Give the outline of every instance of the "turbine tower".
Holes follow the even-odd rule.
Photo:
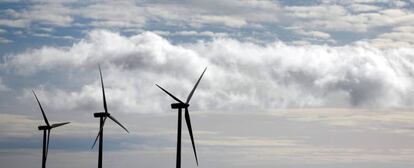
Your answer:
[[[194,140],[191,124],[190,117],[188,109],[190,100],[206,70],[208,68],[206,67],[199,78],[192,90],[188,96],[185,103],[160,86],[156,84],[157,88],[158,87],[166,93],[172,98],[178,102],[179,103],[172,103],[171,106],[172,109],[178,109],[178,123],[177,138],[177,142],[176,163],[176,168],[180,168],[181,166],[181,133],[182,109],[184,108],[185,112],[184,116],[185,118],[189,133],[194,153],[196,162],[198,167],[198,161]]]
[[[50,125],[48,120],[41,105],[41,104],[34,91],[32,90],[33,93],[36,99],[41,111],[46,125],[42,125],[38,126],[38,129],[43,131],[43,143],[42,162],[42,168],[45,168],[46,166],[46,161],[48,153],[49,145],[50,133],[51,129],[68,124],[69,122],[57,123]]]
[[[93,144],[91,149],[94,147],[99,137],[99,147],[98,164],[98,168],[102,168],[102,164],[103,144],[103,129],[106,119],[109,118],[112,120],[121,127],[128,133],[130,132],[118,121],[108,112],[105,94],[104,85],[100,65],[98,65],[100,74],[101,86],[102,87],[103,101],[104,112],[100,112],[94,113],[94,117],[100,119],[100,129]]]

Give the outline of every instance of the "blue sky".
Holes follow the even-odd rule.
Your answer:
[[[354,168],[375,167],[412,168],[414,161],[414,114],[412,110],[414,106],[414,1],[384,0],[349,0],[275,1],[259,0],[201,1],[196,0],[178,1],[5,1],[0,2],[0,163],[9,168],[32,167],[41,163],[41,132],[36,129],[43,122],[31,90],[36,91],[49,119],[54,122],[71,121],[70,125],[53,130],[48,163],[50,167],[96,167],[97,150],[88,150],[97,132],[98,124],[92,113],[103,109],[97,64],[101,64],[108,98],[109,109],[132,133],[126,134],[112,123],[105,125],[105,167],[168,167],[175,163],[176,112],[169,108],[172,100],[156,87],[156,82],[184,99],[204,67],[208,69],[190,105],[196,143],[201,167],[231,167]],[[192,153],[188,133],[183,130],[183,167],[196,167]]]
[[[202,1],[134,1],[112,2],[108,1],[99,3],[91,1],[80,2],[74,1],[66,1],[52,2],[44,1],[2,2],[2,15],[0,25],[1,30],[2,53],[15,52],[26,49],[45,45],[66,46],[84,37],[87,31],[99,28],[113,30],[128,35],[145,31],[156,31],[177,43],[209,37],[225,36],[239,39],[266,42],[277,40],[292,43],[302,43],[340,45],[349,44],[358,41],[368,41],[380,46],[412,32],[410,20],[412,17],[413,1],[371,1],[367,0],[347,1],[249,1],[212,1],[207,3]],[[412,45],[412,38],[396,40],[405,45]]]

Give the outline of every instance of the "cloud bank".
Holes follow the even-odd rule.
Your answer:
[[[208,2],[198,0],[180,1],[175,0],[169,1],[106,1],[102,2],[90,1],[51,1],[45,0],[26,3],[22,2],[0,2],[6,8],[0,9],[0,43],[10,46],[21,46],[27,37],[35,39],[37,43],[46,43],[42,40],[47,39],[50,43],[61,42],[69,43],[83,37],[82,31],[94,29],[108,29],[115,30],[125,33],[141,33],[147,30],[163,32],[180,40],[189,40],[223,35],[241,40],[257,41],[266,43],[275,39],[294,44],[320,44],[339,45],[349,44],[361,40],[368,41],[377,47],[386,48],[403,46],[414,47],[413,27],[412,21],[414,17],[414,1],[388,0],[374,1],[370,0],[344,1],[321,0],[309,2],[305,1],[276,0],[270,1],[250,1],[230,0],[224,1],[212,0]]]
[[[169,111],[169,103],[173,101],[153,84],[159,84],[184,100],[204,67],[208,69],[191,103],[191,109],[198,110],[265,111],[279,108],[302,107],[333,107],[406,108],[412,107],[414,88],[412,76],[414,71],[413,48],[380,49],[365,43],[358,43],[337,47],[317,45],[293,46],[278,41],[266,44],[256,44],[223,37],[191,44],[173,44],[166,39],[152,32],[147,32],[132,36],[125,36],[118,33],[104,30],[95,30],[88,33],[88,36],[68,47],[56,47],[46,46],[16,54],[8,55],[6,60],[0,65],[3,70],[7,70],[9,78],[18,76],[42,79],[46,75],[54,74],[45,81],[39,81],[30,87],[14,88],[22,91],[22,100],[33,99],[29,91],[33,87],[37,89],[45,104],[57,110],[68,109],[96,110],[101,108],[101,95],[97,64],[101,64],[107,89],[109,108],[116,111],[147,113]]]

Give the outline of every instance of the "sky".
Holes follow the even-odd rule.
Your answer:
[[[48,167],[71,168],[97,167],[97,149],[89,150],[100,126],[93,113],[103,111],[98,65],[101,65],[106,91],[109,112],[130,130],[129,135],[112,122],[106,122],[104,142],[104,168],[136,167],[174,167],[177,124],[177,112],[169,107],[174,101],[154,85],[159,84],[181,99],[185,99],[206,66],[207,70],[191,100],[189,108],[200,167],[229,168],[233,167],[250,168],[413,168],[414,161],[414,0],[235,0],[111,1],[42,0],[26,1],[0,0],[0,166],[8,168],[41,167],[42,133],[36,128],[44,122],[31,90],[36,92],[51,123],[70,121],[70,124],[52,130],[48,160]],[[183,127],[182,167],[196,167],[188,131]]]

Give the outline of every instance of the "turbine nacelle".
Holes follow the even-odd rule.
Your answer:
[[[94,113],[94,116],[95,118],[106,117],[110,116],[110,114],[105,112],[96,112],[98,113]]]
[[[45,125],[40,125],[39,127],[38,125],[38,130],[48,130],[52,128],[51,126]]]
[[[176,109],[185,108],[189,107],[189,104],[183,103],[172,103],[171,106],[172,109]]]

